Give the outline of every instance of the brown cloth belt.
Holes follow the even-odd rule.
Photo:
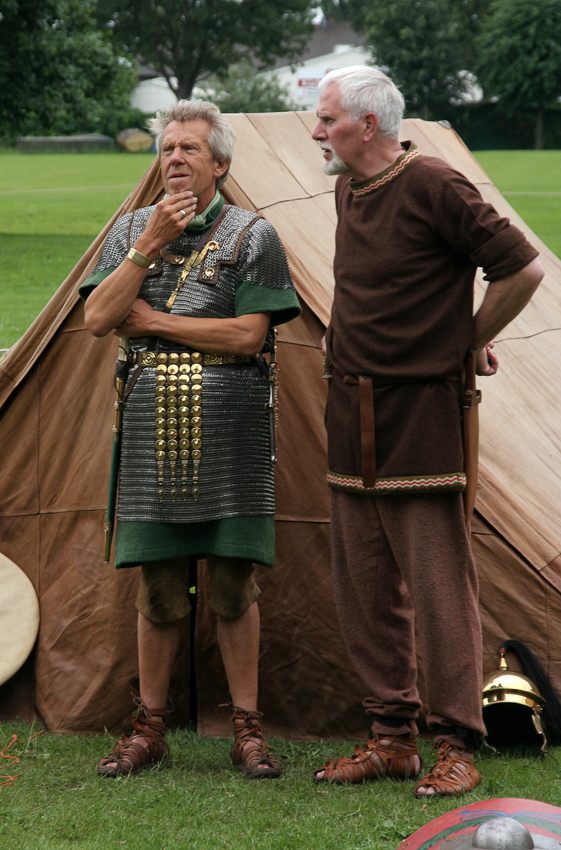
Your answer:
[[[374,489],[376,481],[375,423],[373,386],[383,386],[394,383],[401,383],[418,382],[413,379],[401,382],[387,381],[373,381],[372,377],[361,375],[345,375],[342,383],[359,386],[360,421],[361,439],[361,461],[363,485],[368,489]],[[460,373],[453,372],[445,375],[437,380],[461,381]],[[480,394],[476,392],[477,400],[472,403],[477,404],[480,398]],[[470,506],[473,510],[475,488]],[[464,395],[464,408],[471,406],[465,402],[466,395]],[[475,462],[477,466],[477,445],[475,451]],[[469,521],[466,505],[466,523]],[[466,453],[466,473],[468,462]],[[465,427],[464,429],[464,445],[465,441]]]

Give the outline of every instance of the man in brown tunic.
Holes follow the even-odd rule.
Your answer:
[[[369,741],[351,757],[330,761],[314,774],[314,781],[361,782],[386,776],[409,778],[421,775],[422,765],[415,741],[420,703],[417,686],[415,627],[424,668],[428,705],[427,725],[436,738],[437,762],[416,787],[417,796],[448,795],[469,791],[481,781],[472,759],[484,733],[481,711],[482,671],[477,579],[461,495],[466,486],[462,440],[462,369],[468,351],[473,349],[478,375],[493,375],[499,365],[490,341],[528,302],[544,274],[536,252],[518,229],[486,203],[469,180],[439,159],[423,156],[413,143],[397,141],[404,100],[390,79],[376,69],[358,66],[329,73],[322,82],[317,125],[313,134],[323,150],[325,173],[339,175],[335,191],[338,220],[334,268],[336,285],[331,321],[325,339],[330,382],[327,417],[329,467],[328,482],[332,489],[333,578],[338,614],[347,649],[370,694],[363,703],[372,723]],[[474,274],[480,265],[489,284],[484,300],[473,317]]]

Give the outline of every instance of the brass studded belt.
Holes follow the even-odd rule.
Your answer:
[[[189,363],[189,357],[197,356],[197,362],[205,366],[232,365],[251,362],[255,359],[251,356],[237,355],[225,355],[203,354],[199,352],[190,353],[186,352],[179,354],[154,351],[139,351],[131,354],[129,360],[130,366],[139,365],[143,367],[153,367],[161,364],[183,362]]]

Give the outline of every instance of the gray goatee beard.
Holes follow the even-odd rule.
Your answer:
[[[323,172],[327,175],[333,176],[347,173],[347,166],[332,148],[323,148],[323,150],[329,150],[332,155],[332,159],[324,162],[323,168]]]

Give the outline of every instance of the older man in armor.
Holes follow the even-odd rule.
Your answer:
[[[235,742],[231,754],[233,765],[249,778],[279,777],[283,767],[272,754],[261,730],[257,705],[259,638],[258,588],[254,576],[254,562],[271,567],[274,562],[274,529],[273,448],[269,414],[271,374],[261,354],[274,348],[272,328],[299,315],[300,309],[282,246],[274,228],[257,214],[226,205],[218,190],[227,177],[235,134],[216,106],[209,103],[181,101],[150,121],[160,158],[165,197],[157,204],[122,216],[112,228],[95,269],[81,289],[87,328],[97,337],[113,332],[130,340],[129,361],[131,368],[125,390],[115,556],[116,568],[142,566],[137,600],[140,699],[131,737],[124,736],[98,765],[98,773],[110,776],[129,775],[162,762],[169,756],[165,733],[169,682],[180,635],[180,622],[189,612],[188,557],[205,555],[212,587],[209,603],[218,616],[217,638],[231,694]]]

